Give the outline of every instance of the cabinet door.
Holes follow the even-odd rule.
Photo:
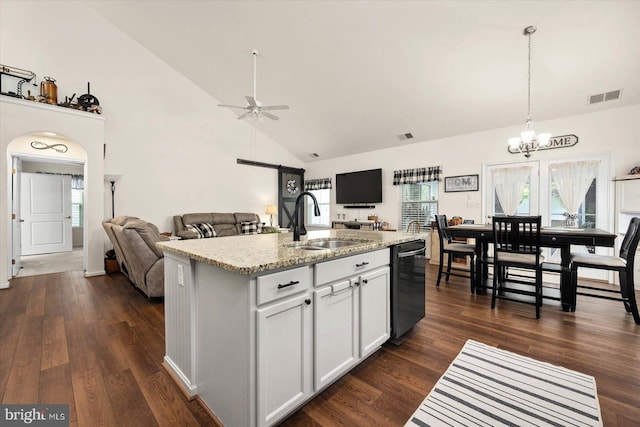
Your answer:
[[[630,213],[636,213],[640,212],[640,179],[636,179],[632,180],[621,181],[621,194],[620,211]]]
[[[312,310],[310,294],[306,293],[296,297],[275,303],[257,311],[257,400],[258,426],[270,425],[304,400],[312,393]]]
[[[364,357],[368,355],[376,349],[388,339],[390,335],[390,271],[389,266],[360,276],[359,285],[360,337],[360,357]]]
[[[355,300],[355,294],[350,280],[344,280],[315,291],[314,302],[314,347],[315,351],[314,368],[315,391],[320,389],[347,371],[355,362],[358,357],[357,351],[357,322]]]

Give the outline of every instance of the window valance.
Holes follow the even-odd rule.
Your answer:
[[[398,170],[394,171],[393,185],[410,184],[434,181],[440,181],[441,170],[441,166],[436,166],[434,167],[427,167],[411,169]]]
[[[304,187],[305,191],[313,190],[330,189],[332,188],[332,178],[320,178],[322,179],[317,179],[305,180]]]

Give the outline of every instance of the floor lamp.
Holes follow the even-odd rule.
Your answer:
[[[111,195],[112,213],[112,218],[115,218],[115,207],[114,200],[116,186],[115,188],[115,182],[123,175],[105,175],[104,178],[105,182],[109,182],[110,184]]]

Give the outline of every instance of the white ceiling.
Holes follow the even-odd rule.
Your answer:
[[[640,2],[636,1],[208,1],[128,1],[89,2],[96,11],[223,104],[246,105],[244,96],[252,94],[252,49],[258,49],[258,99],[265,104],[289,104],[292,110],[276,112],[281,120],[256,122],[256,127],[304,161],[313,161],[309,153],[317,152],[322,159],[406,144],[395,136],[410,131],[418,142],[525,123],[526,107],[527,37],[521,34],[526,25],[535,25],[539,29],[533,37],[532,117],[539,121],[640,103]],[[588,106],[588,95],[622,89],[621,99]]]

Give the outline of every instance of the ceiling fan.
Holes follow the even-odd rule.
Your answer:
[[[273,120],[278,120],[279,117],[269,112],[275,110],[285,110],[289,109],[289,105],[279,105],[263,106],[261,102],[257,100],[256,90],[257,58],[259,52],[253,48],[252,52],[254,65],[253,82],[253,96],[245,96],[246,99],[249,105],[245,107],[233,105],[218,104],[218,106],[223,107],[235,108],[247,110],[247,111],[239,116],[238,119],[244,119],[253,116],[260,120],[263,116]]]

